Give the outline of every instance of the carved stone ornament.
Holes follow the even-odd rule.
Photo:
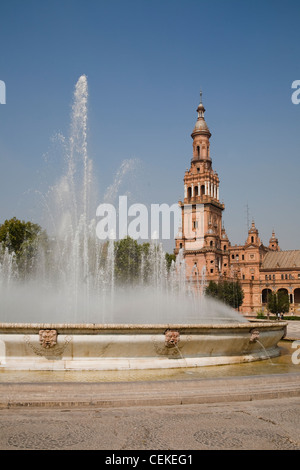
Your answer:
[[[167,329],[164,334],[165,334],[165,346],[170,347],[176,347],[180,340],[180,335],[179,331],[175,330]]]
[[[44,330],[40,330],[39,333],[39,339],[41,346],[48,349],[56,345],[57,343],[57,331],[53,329],[48,329]]]
[[[250,330],[251,335],[250,338],[250,343],[253,343],[257,341],[259,337],[259,331],[254,329]]]

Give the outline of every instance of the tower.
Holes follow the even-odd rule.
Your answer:
[[[178,202],[182,212],[182,225],[176,241],[175,254],[182,248],[187,268],[187,276],[193,278],[205,269],[207,278],[213,280],[219,279],[220,275],[225,273],[228,268],[228,253],[229,241],[225,231],[222,227],[222,214],[224,206],[219,199],[219,176],[213,169],[210,153],[210,143],[211,133],[204,118],[205,110],[202,100],[202,91],[199,105],[197,109],[198,117],[191,136],[193,140],[193,156],[191,160],[190,169],[186,170],[184,177],[184,200]]]

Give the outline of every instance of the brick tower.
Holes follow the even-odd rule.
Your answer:
[[[210,154],[210,140],[211,134],[204,117],[205,109],[202,102],[202,91],[200,97],[200,103],[197,109],[198,117],[191,136],[193,140],[193,155],[190,168],[186,170],[184,177],[184,200],[179,202],[182,212],[182,224],[176,239],[175,254],[181,249],[186,263],[187,276],[192,280],[197,280],[205,269],[207,280],[219,280],[221,274],[226,275],[229,264],[229,241],[222,224],[222,213],[224,206],[219,199],[219,176],[213,169]]]

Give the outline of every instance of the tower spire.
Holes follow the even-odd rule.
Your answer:
[[[203,104],[202,97],[203,93],[201,89],[200,91],[200,102],[197,108],[198,117],[193,131],[192,135],[191,135],[193,139],[198,135],[204,135],[208,137],[209,139],[211,136],[211,134],[204,118],[205,108]]]

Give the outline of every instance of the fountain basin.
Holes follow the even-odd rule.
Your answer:
[[[110,370],[153,369],[187,367],[198,367],[212,365],[230,364],[254,361],[276,357],[281,353],[277,343],[285,336],[287,322],[247,322],[246,323],[191,325],[182,324],[174,325],[133,325],[129,324],[115,325],[79,324],[0,324],[0,368],[15,370]],[[41,333],[50,331],[57,335],[52,344],[43,341]]]

